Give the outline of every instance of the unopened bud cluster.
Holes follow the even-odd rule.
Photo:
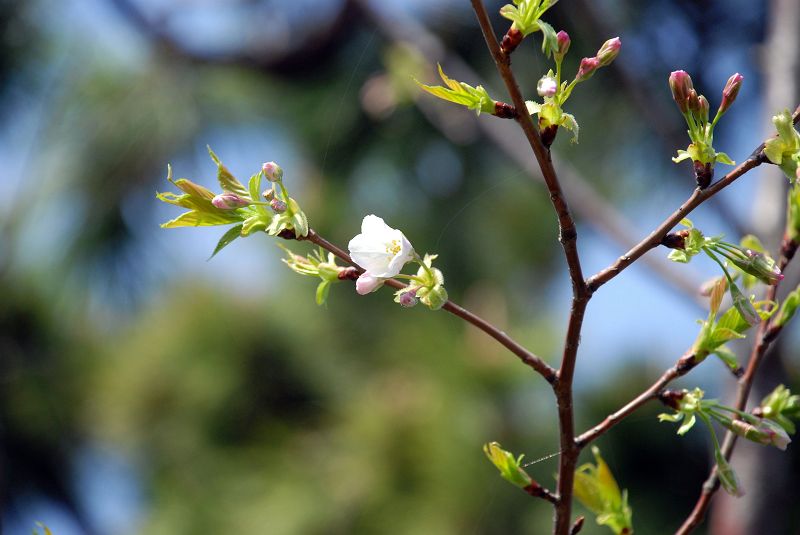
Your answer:
[[[674,99],[689,128],[688,132],[692,143],[684,150],[678,150],[678,156],[672,159],[677,163],[686,159],[692,159],[697,185],[702,189],[709,186],[713,178],[714,164],[718,162],[728,164],[734,163],[725,153],[715,151],[712,145],[714,128],[717,123],[734,102],[739,92],[743,79],[742,74],[736,73],[729,78],[723,90],[721,103],[712,121],[710,121],[710,105],[706,97],[697,93],[693,86],[692,80],[689,74],[682,70],[671,72],[668,80],[669,86]]]

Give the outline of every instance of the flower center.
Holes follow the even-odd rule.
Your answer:
[[[399,240],[393,240],[387,244],[386,249],[387,252],[393,254],[391,255],[396,255],[400,252],[401,248],[401,246]]]

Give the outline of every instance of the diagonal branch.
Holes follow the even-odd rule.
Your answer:
[[[554,383],[556,379],[556,371],[539,357],[524,347],[502,331],[487,321],[450,300],[443,305],[443,309],[475,326],[493,338],[519,358],[522,362],[532,368],[550,383]],[[325,239],[311,228],[306,238],[296,238],[293,232],[282,236],[288,239],[307,240],[330,252],[362,273],[363,269],[356,265],[347,252]],[[406,285],[394,279],[388,279],[384,284],[396,289],[403,289]]]
[[[634,262],[650,250],[658,246],[665,235],[685,217],[704,202],[728,186],[749,171],[768,161],[763,152],[765,143],[761,143],[747,159],[719,180],[705,189],[695,189],[691,196],[668,218],[643,240],[619,258],[611,265],[586,280],[590,292],[596,291],[599,287],[613,279]],[[800,117],[800,106],[793,112],[793,120],[796,125]]]
[[[601,422],[575,438],[575,442],[578,447],[582,448],[599,437],[650,400],[656,398],[663,388],[675,379],[686,374],[698,364],[694,352],[689,351],[678,360],[675,365],[667,370],[649,387],[636,397],[615,412],[609,415]]]

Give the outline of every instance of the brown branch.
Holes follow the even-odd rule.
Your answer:
[[[576,445],[581,449],[600,436],[605,433],[622,420],[638,409],[648,401],[657,397],[661,390],[673,380],[686,374],[698,364],[694,353],[690,351],[681,357],[676,364],[664,372],[653,384],[632,400],[616,411],[608,416],[601,422],[578,436],[575,440]]]
[[[549,502],[555,506],[558,502],[558,497],[545,487],[541,486],[538,482],[532,481],[532,483],[522,489],[526,492],[526,493],[534,497],[542,499]]]
[[[761,143],[747,159],[719,180],[705,189],[695,189],[691,196],[668,218],[656,229],[642,241],[616,260],[613,264],[587,279],[587,285],[590,292],[594,292],[601,286],[611,280],[647,252],[658,246],[666,234],[671,230],[685,217],[704,202],[732,183],[747,172],[768,161],[763,152],[765,143]],[[800,106],[793,112],[793,122],[796,124],[800,118]]]
[[[519,358],[522,362],[532,368],[551,384],[556,381],[556,371],[539,357],[524,347],[502,331],[487,321],[450,300],[443,305],[443,309],[475,326],[493,338]],[[347,252],[325,239],[311,228],[306,238],[296,238],[292,231],[281,236],[287,239],[307,240],[330,252],[362,273],[363,269],[356,265]],[[403,289],[406,285],[394,279],[388,279],[384,284],[396,289]]]
[[[555,535],[567,535],[570,530],[570,522],[574,473],[580,449],[574,444],[574,418],[572,386],[577,353],[585,310],[591,295],[584,280],[577,245],[577,230],[553,166],[549,149],[544,146],[537,128],[529,114],[521,113],[515,118],[522,129],[539,165],[558,219],[559,229],[559,240],[563,247],[573,291],[573,296],[561,364],[554,387],[558,408],[561,453],[559,465],[558,490],[559,501],[556,505],[554,531]],[[510,66],[510,59],[501,49],[482,0],[471,0],[488,48],[517,110],[526,110],[525,102]]]
[[[782,331],[783,327],[776,325],[768,318],[761,321],[754,346],[744,374],[739,381],[735,406],[737,410],[744,411],[754,380],[756,372],[772,343]],[[693,509],[680,528],[676,531],[676,535],[686,535],[696,528],[703,520],[712,498],[720,485],[717,475],[717,466],[715,465],[702,487],[702,491]],[[720,450],[726,460],[730,460],[736,441],[736,435],[728,430]],[[774,301],[777,295],[778,284],[769,287],[766,297],[767,301]],[[783,272],[792,258],[782,254],[779,263],[779,269]]]

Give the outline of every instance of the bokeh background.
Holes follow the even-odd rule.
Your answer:
[[[399,309],[387,291],[360,298],[347,283],[334,287],[327,307],[314,305],[314,281],[293,274],[280,262],[281,252],[265,234],[238,241],[207,262],[221,229],[161,230],[158,224],[178,214],[153,196],[169,188],[165,168],[213,188],[215,169],[204,148],[209,144],[240,179],[271,159],[284,166],[287,184],[320,234],[344,246],[369,212],[402,229],[420,251],[438,252],[451,297],[501,326],[554,364],[560,351],[570,293],[550,205],[516,125],[442,104],[420,94],[411,77],[433,83],[437,61],[452,75],[506,99],[468,2],[453,0],[80,0],[1,0],[0,5],[0,502],[3,534],[28,533],[41,520],[57,534],[492,534],[549,532],[550,508],[504,483],[480,450],[491,439],[533,461],[557,452],[556,416],[549,387],[491,340],[444,312]],[[746,77],[739,99],[717,129],[717,147],[740,161],[769,133],[769,116],[797,103],[799,9],[795,1],[562,0],[545,19],[572,35],[567,74],[609,37],[620,35],[624,46],[617,62],[577,89],[568,106],[582,126],[579,146],[560,134],[553,149],[577,218],[586,273],[601,269],[669,214],[694,188],[689,165],[673,165],[669,158],[688,143],[665,81],[670,71],[685,68],[715,108],[726,79],[737,70]],[[598,293],[589,307],[576,378],[579,429],[592,424],[648,384],[691,345],[704,312],[695,288],[715,271],[700,258],[688,266],[669,266],[658,249]],[[674,531],[693,504],[709,466],[709,438],[698,430],[681,439],[654,418],[661,409],[652,403],[597,442],[622,485],[629,490],[637,534],[659,534]],[[792,445],[787,453],[742,446],[735,457],[748,494],[738,502],[718,498],[711,533],[794,533],[798,528],[798,458]],[[759,168],[692,216],[701,229],[733,238],[757,230],[774,249],[782,220],[784,178]],[[770,358],[760,395],[780,381],[798,387],[796,329]],[[735,383],[719,362],[711,359],[678,384],[726,398]],[[547,67],[535,37],[515,54],[514,65],[528,96]],[[555,456],[528,468],[542,482],[554,481]],[[501,4],[488,1],[499,34],[508,26],[496,14]],[[606,533],[589,518],[583,533]]]

